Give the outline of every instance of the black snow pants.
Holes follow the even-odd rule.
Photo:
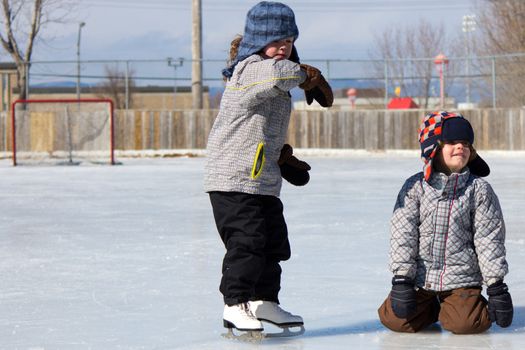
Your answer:
[[[222,277],[219,291],[223,294],[225,305],[233,305],[251,300],[264,300],[278,302],[278,293],[280,289],[281,273],[280,261],[288,260],[291,254],[286,223],[284,219],[282,202],[275,196],[249,194],[234,192],[210,192],[210,198],[217,228],[226,249],[222,267]]]

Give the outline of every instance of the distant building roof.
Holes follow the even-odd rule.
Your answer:
[[[414,102],[412,98],[408,97],[394,97],[396,98],[392,98],[387,107],[389,109],[405,109],[418,108],[418,105]]]
[[[0,70],[12,70],[16,71],[17,68],[15,63],[13,62],[0,62]]]

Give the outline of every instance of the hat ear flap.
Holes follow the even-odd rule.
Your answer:
[[[299,64],[300,62],[300,61],[297,50],[295,46],[293,44],[291,54],[289,58],[290,61],[294,62]]]
[[[486,162],[479,156],[474,148],[475,147],[470,146],[471,152],[471,154],[468,162],[467,165],[471,173],[477,176],[481,177],[485,177],[489,175],[490,173],[490,168]]]

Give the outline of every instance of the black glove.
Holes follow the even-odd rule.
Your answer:
[[[488,297],[488,308],[489,316],[492,322],[496,322],[498,326],[505,328],[511,325],[513,317],[513,305],[510,293],[509,294],[507,285],[502,281],[498,281],[488,287],[487,291]]]
[[[296,186],[302,186],[306,185],[309,181],[310,177],[308,172],[311,168],[309,164],[296,158],[293,154],[293,149],[290,145],[286,144],[282,148],[280,157],[278,163],[280,167],[281,175],[287,181]]]
[[[393,311],[396,316],[400,318],[407,318],[415,313],[417,306],[415,285],[413,280],[405,276],[395,275],[392,280],[392,289],[390,294],[390,298]]]

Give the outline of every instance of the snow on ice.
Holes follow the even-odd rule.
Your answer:
[[[282,194],[292,247],[292,259],[283,263],[281,302],[283,307],[304,317],[306,331],[303,336],[289,339],[270,339],[256,345],[222,339],[222,299],[218,289],[223,249],[216,231],[208,198],[202,189],[203,158],[151,159],[123,159],[120,166],[36,167],[11,167],[8,160],[0,160],[0,349],[253,349],[261,347],[276,349],[519,349],[525,342],[525,240],[523,207],[525,203],[525,154],[518,152],[487,152],[483,154],[493,170],[488,178],[500,199],[507,225],[507,250],[510,272],[506,279],[515,303],[515,317],[511,327],[503,329],[495,325],[484,335],[454,336],[437,325],[419,334],[399,334],[388,331],[378,321],[376,310],[388,293],[391,276],[388,269],[389,220],[397,193],[406,178],[422,168],[417,152],[318,154],[304,152],[307,161],[312,165],[311,182],[301,189],[284,183]]]

